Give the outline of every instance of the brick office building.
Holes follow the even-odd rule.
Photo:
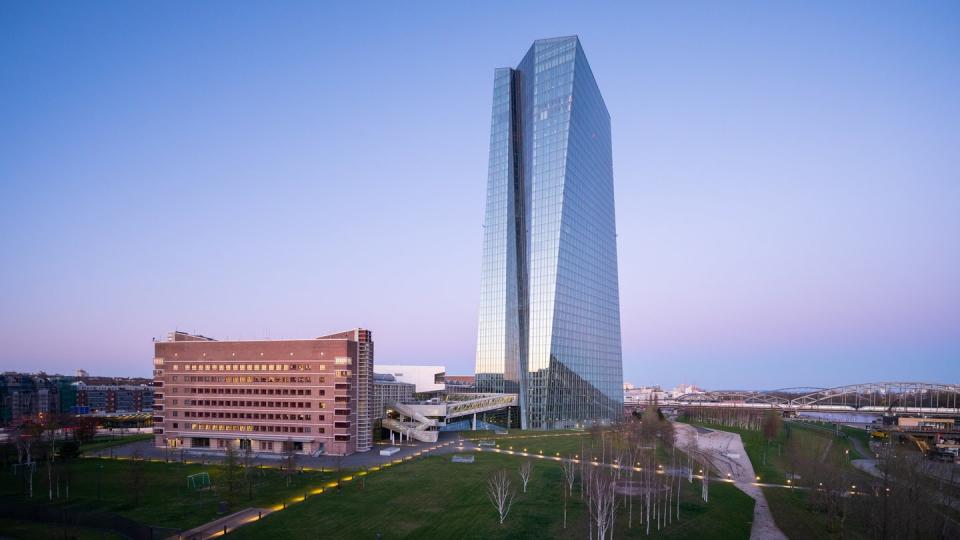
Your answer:
[[[154,373],[155,377],[154,430],[156,446],[224,450],[228,445],[244,451],[247,447],[258,453],[281,453],[287,444],[303,454],[345,455],[369,450],[372,446],[371,403],[373,364],[373,344],[370,330],[356,329],[314,339],[254,341],[219,341],[202,336],[176,332],[170,334],[166,342],[155,342]]]

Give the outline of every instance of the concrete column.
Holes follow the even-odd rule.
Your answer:
[[[477,417],[476,413],[473,413],[472,418],[472,430],[475,431],[477,430]]]

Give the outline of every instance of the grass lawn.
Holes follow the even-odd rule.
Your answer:
[[[362,488],[355,480],[338,492],[331,491],[311,498],[228,534],[232,538],[311,538],[318,535],[331,538],[375,538],[378,532],[385,538],[583,538],[587,532],[585,510],[576,492],[568,505],[568,528],[562,528],[562,475],[559,463],[534,460],[534,472],[526,494],[519,493],[504,525],[498,525],[496,514],[486,495],[486,481],[491,473],[501,468],[508,470],[516,488],[520,491],[518,468],[524,458],[488,453],[476,453],[474,464],[452,464],[450,455],[428,457],[368,475]],[[754,501],[732,486],[721,483],[711,484],[710,504],[705,504],[699,499],[700,483],[687,484],[683,481],[680,522],[650,536],[660,538],[736,539],[749,537]],[[638,525],[628,531],[626,511],[621,509],[617,522],[616,538],[647,538]],[[639,511],[639,497],[634,503],[635,520]]]
[[[155,437],[150,434],[135,434],[133,435],[98,437],[87,443],[81,445],[80,448],[81,453],[92,454],[99,451],[113,447],[124,445],[135,442],[151,440]]]
[[[217,518],[219,501],[229,499],[223,468],[215,465],[144,462],[137,464],[128,460],[92,459],[77,459],[60,465],[64,467],[63,478],[70,477],[70,506],[85,509],[93,509],[116,513],[146,524],[163,527],[187,529]],[[256,484],[253,499],[248,499],[241,486],[234,495],[232,508],[236,509],[254,506],[271,506],[306,490],[318,487],[333,478],[335,474],[310,471],[291,476],[291,486],[287,488],[286,479],[279,470],[264,469],[255,474]],[[0,476],[0,501],[32,502],[21,490],[21,478],[7,473]],[[34,477],[34,503],[41,504],[48,502],[46,468],[40,465]],[[187,488],[187,475],[206,471],[210,477],[213,489],[199,491]],[[132,485],[133,471],[136,466],[143,467],[143,483],[138,490]],[[63,498],[53,504],[67,504]]]
[[[786,433],[782,430],[779,439],[768,444],[760,431],[744,429],[705,422],[685,421],[691,425],[703,427],[710,429],[725,431],[739,434],[755,472],[766,483],[776,483],[785,484],[786,478],[785,469],[782,462],[782,456],[778,456],[778,445],[782,448],[786,441]]]
[[[787,474],[791,472],[790,460],[787,454],[788,443],[803,451],[837,463],[847,462],[846,468],[857,478],[865,481],[868,477],[849,463],[849,459],[856,459],[859,455],[849,438],[859,434],[849,433],[847,437],[836,437],[835,428],[799,422],[786,422],[779,438],[768,446],[760,431],[750,430],[700,422],[690,422],[691,424],[740,434],[747,453],[755,470],[764,483],[786,484]],[[803,490],[791,490],[780,488],[763,488],[764,494],[777,525],[791,540],[822,539],[838,538],[827,531],[825,516],[807,508],[808,493]],[[860,538],[859,531],[847,529],[847,537]],[[763,455],[766,445],[766,461]]]
[[[859,526],[866,525],[852,522],[842,534],[828,532],[826,518],[824,514],[812,511],[807,508],[808,493],[801,490],[790,490],[779,488],[767,488],[762,489],[777,525],[791,540],[848,539],[858,540],[870,538]]]
[[[791,425],[801,427],[805,429],[822,432],[828,437],[834,438],[835,444],[839,444],[841,449],[849,451],[848,459],[861,459],[872,458],[872,455],[862,455],[852,441],[852,439],[856,439],[865,450],[869,450],[870,434],[864,430],[843,425],[839,426],[839,430],[842,436],[836,437],[837,424],[824,422],[825,423],[805,422],[791,422]]]
[[[848,438],[836,437],[832,429],[799,422],[786,422],[778,438],[768,444],[760,431],[739,428],[703,422],[690,421],[689,424],[712,429],[726,431],[739,434],[755,472],[766,483],[786,484],[787,475],[792,472],[786,449],[790,438],[795,438],[794,444],[815,455],[819,455],[824,459],[847,460],[854,459],[859,455]],[[850,464],[849,469],[855,474],[862,474]]]
[[[65,531],[63,526],[53,524],[0,518],[0,536],[7,538],[30,540],[45,538],[72,538],[78,540],[120,540],[124,537],[109,531],[69,526]]]
[[[511,429],[507,435],[497,435],[491,432],[466,432],[463,438],[475,441],[486,440],[493,440],[500,449],[510,449],[532,453],[542,453],[548,456],[577,456],[584,452],[589,456],[599,457],[601,453],[601,447],[600,442],[592,439],[589,432],[582,430],[564,430],[548,431]],[[608,452],[610,442],[608,438]]]

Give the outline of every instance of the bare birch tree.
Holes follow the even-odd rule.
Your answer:
[[[563,528],[566,528],[567,518],[567,501],[570,496],[572,496],[572,491],[576,478],[576,465],[568,455],[568,459],[562,462],[563,477],[563,502],[564,506],[563,523]]]
[[[282,452],[283,450],[283,466],[286,479],[286,483],[288,487],[291,485],[293,475],[296,473],[298,455],[294,445],[292,439],[289,439],[283,443]]]
[[[522,485],[523,493],[526,493],[527,485],[531,477],[533,466],[532,461],[528,460],[520,465],[519,469],[519,473],[522,481]]]
[[[589,469],[588,476],[590,477],[589,484],[586,490],[587,496],[587,502],[592,528],[596,530],[596,540],[605,540],[612,534],[617,508],[617,504],[615,488],[615,482],[612,477],[604,471],[596,467]]]
[[[702,485],[702,498],[705,502],[709,502],[708,493],[709,477],[710,471],[710,467],[709,462],[705,462],[703,466]]]
[[[515,490],[511,489],[511,482],[507,474],[506,470],[502,469],[495,473],[488,479],[487,486],[487,490],[488,498],[495,508],[498,514],[499,524],[503,524],[508,514],[516,496]]]
[[[242,461],[243,463],[243,478],[247,491],[248,499],[252,499],[253,487],[254,480],[253,475],[254,456],[251,444],[248,443],[244,449]]]

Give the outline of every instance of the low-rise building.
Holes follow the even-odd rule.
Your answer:
[[[445,366],[439,365],[378,365],[375,373],[392,375],[397,381],[414,384],[416,388],[415,393],[420,394],[440,394],[446,389],[445,382]]]
[[[476,388],[476,377],[473,375],[445,375],[445,381],[446,391],[449,392],[458,393],[475,392]]]
[[[33,374],[7,372],[0,375],[0,424],[6,424],[16,419],[50,413],[65,413],[73,403],[74,397],[72,386],[72,378],[59,375]]]
[[[154,387],[150,385],[127,385],[109,384],[91,385],[78,381],[75,385],[76,393],[76,408],[91,413],[118,413],[149,412],[153,411],[154,399]]]
[[[624,390],[624,404],[631,404],[645,403],[653,401],[661,401],[668,397],[668,393],[664,391],[658,386],[646,386],[636,387],[628,384],[630,388]]]
[[[383,419],[385,406],[390,403],[398,402],[401,403],[414,400],[415,384],[398,381],[393,375],[376,373],[374,377],[373,402],[372,410],[374,419]]]

